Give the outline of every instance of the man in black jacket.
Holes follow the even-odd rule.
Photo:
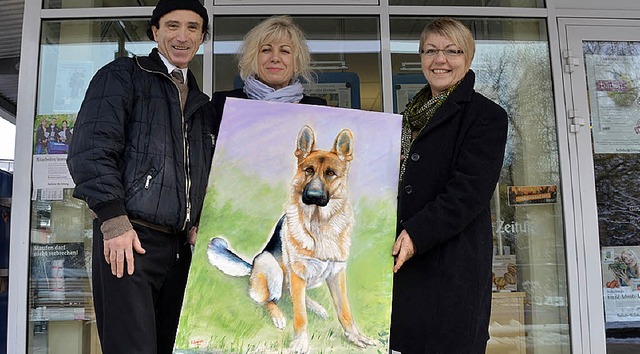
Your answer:
[[[194,235],[203,202],[213,150],[213,128],[208,96],[201,92],[187,66],[208,34],[208,13],[198,0],[159,0],[149,23],[148,36],[158,44],[148,57],[118,58],[99,70],[90,83],[76,121],[73,141],[70,147],[68,165],[76,185],[74,196],[84,199],[94,214],[93,291],[98,330],[104,354],[142,353],[151,354],[172,352],[191,256],[189,237]]]

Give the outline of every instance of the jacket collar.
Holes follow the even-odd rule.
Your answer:
[[[151,52],[148,56],[135,56],[136,59],[141,68],[150,71],[157,72],[165,76],[170,79],[167,68],[161,58],[157,48],[153,48]],[[191,71],[192,70],[187,70],[187,83],[190,92],[193,90],[200,91],[194,76]]]
[[[168,75],[166,66],[164,64],[161,59],[157,48],[154,48],[148,56],[135,56],[136,59],[139,65],[145,70],[157,72]]]
[[[452,92],[450,96],[448,101],[457,102],[461,102],[459,103],[470,101],[474,91],[475,78],[475,74],[470,68],[460,83],[457,89]]]
[[[205,103],[209,101],[209,97],[200,90],[194,75],[192,73],[190,69],[186,72],[188,76],[187,83],[189,90],[186,107],[185,116],[190,117],[192,113]],[[144,70],[156,73],[165,76],[168,80],[172,80],[168,73],[165,65],[161,58],[157,48],[154,48],[148,56],[135,56],[134,58],[140,67]]]
[[[470,69],[457,87],[444,102],[442,106],[438,109],[420,134],[418,139],[439,125],[448,120],[448,118],[458,113],[466,102],[470,102],[474,92],[475,77],[475,73]]]

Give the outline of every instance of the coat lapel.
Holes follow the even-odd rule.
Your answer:
[[[425,137],[431,131],[451,118],[460,112],[464,103],[470,101],[473,91],[475,80],[475,75],[473,71],[469,70],[458,87],[458,88],[453,91],[440,108],[436,111],[434,115],[429,121],[416,140],[417,141]]]

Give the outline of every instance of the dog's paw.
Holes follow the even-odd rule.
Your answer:
[[[292,341],[289,348],[290,349],[290,353],[301,354],[308,353],[310,348],[309,347],[309,342],[308,337],[306,333],[303,334],[297,335],[296,335]]]
[[[324,307],[317,302],[311,299],[307,296],[306,299],[306,304],[308,309],[312,312],[324,319],[328,318],[328,313]]]
[[[276,328],[283,330],[286,326],[286,320],[284,316],[272,316],[271,319]]]
[[[373,346],[377,344],[375,342],[359,332],[356,328],[352,331],[347,331],[345,332],[345,336],[349,341],[362,348],[364,348],[367,346]]]
[[[277,305],[274,302],[270,301],[265,304],[266,307],[272,320],[272,321],[276,328],[283,330],[285,328],[286,324],[286,320],[284,315]]]

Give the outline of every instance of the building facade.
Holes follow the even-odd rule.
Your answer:
[[[640,256],[640,194],[634,186],[640,150],[640,4],[635,0],[382,0],[205,0],[212,26],[212,38],[204,43],[190,67],[206,94],[237,87],[238,79],[234,55],[246,32],[264,18],[276,14],[290,14],[307,35],[318,83],[308,86],[307,94],[323,96],[333,106],[398,113],[424,84],[418,52],[419,33],[431,18],[450,15],[463,21],[474,32],[477,48],[472,68],[477,73],[476,90],[502,106],[509,113],[509,135],[502,173],[492,201],[495,287],[488,353],[640,353],[640,276],[636,259]],[[37,140],[38,131],[71,130],[89,80],[99,68],[119,56],[146,55],[155,44],[146,38],[145,27],[156,0],[46,0],[25,2],[18,100],[10,259],[8,353],[99,353],[90,293],[91,215],[84,202],[74,199],[64,162],[68,140],[48,138],[46,147]]]

